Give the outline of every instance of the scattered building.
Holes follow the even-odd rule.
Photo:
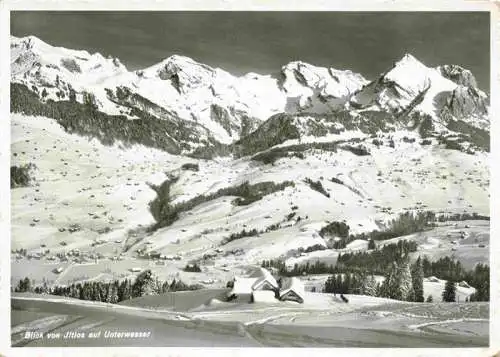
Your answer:
[[[276,280],[269,271],[264,268],[260,268],[254,272],[251,276],[256,278],[255,282],[252,286],[252,291],[259,290],[265,290],[276,291],[280,288]]]
[[[281,289],[279,293],[279,299],[282,301],[294,301],[300,303],[304,303],[305,290],[302,281],[295,277],[293,277],[283,281]]]
[[[300,303],[304,303],[305,289],[303,283],[297,278],[293,277],[284,281],[281,287],[271,273],[266,269],[262,268],[258,268],[248,277],[235,277],[230,285],[231,289],[227,294],[227,300],[232,301],[236,300],[239,302],[276,302],[278,299],[282,301],[295,301]]]
[[[237,299],[249,300],[247,302],[253,302],[253,293],[256,291],[269,291],[275,296],[277,295],[278,287],[276,280],[269,271],[263,268],[258,268],[248,277],[235,277],[232,282],[232,289],[227,294],[227,298],[231,301]]]
[[[471,287],[466,281],[462,281],[458,283],[458,286],[465,288],[471,288]]]
[[[263,302],[268,303],[279,302],[277,301],[275,292],[270,290],[256,290],[258,291],[253,291],[251,301],[255,303]]]
[[[257,280],[257,278],[235,277],[233,280],[232,288],[227,294],[228,300],[233,300],[239,297],[243,296],[247,296],[250,298],[253,291],[252,287]]]
[[[57,267],[59,268],[55,268],[53,271],[54,273],[59,274],[63,271],[63,268],[61,267]]]

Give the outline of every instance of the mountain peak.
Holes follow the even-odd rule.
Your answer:
[[[285,66],[284,64],[283,69],[290,68],[299,68],[303,67],[312,68],[318,68],[318,67],[302,61],[298,60],[288,62]]]
[[[398,83],[400,86],[408,88],[409,86],[411,87],[417,83],[422,83],[420,82],[426,81],[430,74],[431,69],[426,66],[415,57],[409,53],[406,53],[399,61],[395,62],[392,68],[384,74],[383,73],[382,77],[392,82]]]
[[[53,47],[34,35],[31,35],[23,37],[19,37],[13,36],[11,34],[11,45],[17,46],[22,45],[26,50],[30,50],[34,48],[48,48]]]
[[[285,82],[299,83],[303,86],[313,88],[340,87],[345,86],[353,90],[359,89],[364,84],[367,82],[360,74],[347,70],[338,70],[334,68],[321,67],[301,61],[292,61],[282,67],[282,73],[285,78]],[[336,93],[340,96],[344,96],[345,94]]]
[[[399,62],[404,63],[409,63],[416,62],[421,63],[417,58],[410,53],[405,53]]]
[[[477,82],[474,76],[471,71],[462,67],[458,65],[443,65],[435,68],[440,72],[442,76],[454,82],[459,85],[462,85],[468,87],[477,88]]]
[[[28,53],[30,52],[37,56],[40,56],[48,62],[58,66],[61,58],[68,59],[72,61],[75,60],[78,62],[84,61],[91,65],[96,65],[106,60],[104,56],[98,52],[91,53],[86,50],[71,49],[66,47],[56,46],[48,43],[33,35],[22,37],[11,36],[11,49],[16,49],[11,52],[11,57],[14,57],[22,53]],[[113,63],[115,67],[120,68],[120,70],[125,71],[126,69],[124,65],[118,59],[108,55],[106,59]],[[84,67],[86,66],[82,63],[80,63]],[[89,70],[93,68],[86,68]]]
[[[383,109],[393,112],[400,112],[409,108],[415,108],[430,115],[435,115],[435,107],[434,100],[435,96],[442,92],[448,92],[453,91],[457,85],[441,74],[438,70],[428,67],[411,54],[407,52],[399,61],[395,62],[391,68],[368,86],[361,92],[357,94],[353,101],[357,105],[363,107],[368,107],[375,105]]]
[[[426,70],[429,68],[428,67],[416,58],[416,57],[409,53],[405,53],[403,57],[398,61],[394,63],[394,66],[389,72],[396,70],[399,70],[404,69],[409,71],[413,71],[417,70],[418,71]]]
[[[192,65],[200,65],[200,63],[196,61],[192,58],[187,56],[176,54],[174,54],[170,56],[159,62],[165,64],[169,63],[173,63],[181,65],[191,64]]]
[[[179,93],[185,93],[191,89],[195,88],[201,85],[206,85],[211,83],[215,74],[215,69],[207,65],[198,62],[190,57],[175,54],[166,58],[160,62],[148,68],[140,73],[146,73],[146,77],[157,77],[163,80],[170,80]]]

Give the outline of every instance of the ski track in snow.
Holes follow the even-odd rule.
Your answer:
[[[461,318],[459,319],[454,319],[446,320],[434,321],[418,324],[409,325],[407,326],[411,329],[420,329],[424,327],[437,325],[450,324],[462,322],[488,322],[489,320],[490,319],[472,318]]]

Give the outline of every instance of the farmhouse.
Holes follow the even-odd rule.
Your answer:
[[[251,302],[252,291],[253,293],[252,287],[258,279],[256,278],[234,277],[232,284],[232,288],[227,294],[227,298],[229,302],[237,298],[242,299],[248,298],[247,302]]]
[[[257,291],[267,291],[272,292],[273,296],[277,296],[277,292],[279,288],[278,284],[269,271],[263,268],[258,268],[248,277],[235,277],[232,282],[232,289],[227,294],[228,300],[233,300],[239,297],[239,300],[248,298],[248,302],[254,301],[253,293]]]
[[[293,277],[286,280],[282,283],[281,289],[279,293],[279,299],[282,301],[294,301],[300,303],[304,303],[304,293],[305,291],[303,283],[296,277]]]
[[[298,278],[294,277],[284,280],[282,284],[278,284],[276,280],[268,270],[263,268],[258,268],[248,277],[235,277],[231,283],[231,289],[227,294],[227,301],[249,302],[276,302],[278,298],[281,301],[294,301],[300,303],[304,303],[305,289],[303,283]]]
[[[279,302],[277,301],[275,292],[268,290],[256,290],[258,291],[253,291],[251,301],[255,303],[263,302],[268,303]]]
[[[60,274],[63,270],[63,268],[62,267],[58,267],[54,269],[53,268],[53,272],[57,274]]]
[[[462,281],[458,283],[458,286],[465,288],[471,288],[471,287],[466,281]]]
[[[253,291],[258,290],[268,290],[275,291],[279,289],[279,286],[276,280],[269,271],[263,268],[259,268],[250,276],[256,279],[255,283],[251,286]]]

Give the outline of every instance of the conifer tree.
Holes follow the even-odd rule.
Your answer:
[[[107,303],[111,303],[112,293],[112,284],[108,284],[107,286],[107,290],[105,302]]]
[[[127,300],[131,298],[131,283],[129,279],[125,279],[127,280],[122,281],[118,290],[118,297],[119,301],[123,301]]]
[[[408,301],[413,301],[413,289],[411,272],[410,267],[409,258],[406,257],[401,263],[398,269],[398,273],[397,280],[399,280],[399,284],[400,294],[401,300]]]
[[[76,93],[74,89],[70,87],[69,90],[69,101],[73,103],[77,102],[76,101]]]
[[[443,302],[455,302],[456,300],[456,284],[452,280],[448,280],[445,285],[445,287],[442,294],[442,298]]]
[[[169,291],[169,285],[168,281],[165,281],[162,285],[162,293],[165,293]]]
[[[412,280],[414,296],[414,301],[419,302],[424,302],[424,297],[423,282],[424,274],[421,257],[419,256],[413,267],[412,272]]]
[[[107,296],[109,291],[109,287],[110,283],[105,283],[99,282],[98,284],[100,295],[100,300],[101,302],[105,302],[108,300]]]
[[[148,269],[140,273],[137,277],[132,287],[132,292],[131,297],[140,297],[145,295],[149,295],[153,294],[154,288],[153,290],[153,285],[154,281],[153,276],[151,270]]]
[[[118,294],[117,287],[114,283],[110,283],[108,286],[108,290],[106,298],[106,302],[110,303],[114,303],[113,304],[118,302]]]
[[[78,287],[74,284],[72,284],[70,288],[70,297],[75,298],[79,298],[79,294]]]
[[[101,295],[100,286],[95,282],[94,282],[91,287],[92,293],[91,300],[96,301],[101,301]]]
[[[398,267],[396,263],[397,262],[393,262],[389,271],[385,278],[385,279],[381,287],[381,296],[393,299],[401,300],[401,291],[399,286],[400,280],[398,277]]]
[[[42,293],[44,294],[48,294],[49,292],[49,290],[47,282],[44,278],[43,280],[42,289]]]
[[[365,295],[373,296],[377,296],[377,284],[374,276],[372,275],[366,275],[363,280],[362,283],[362,294]]]

